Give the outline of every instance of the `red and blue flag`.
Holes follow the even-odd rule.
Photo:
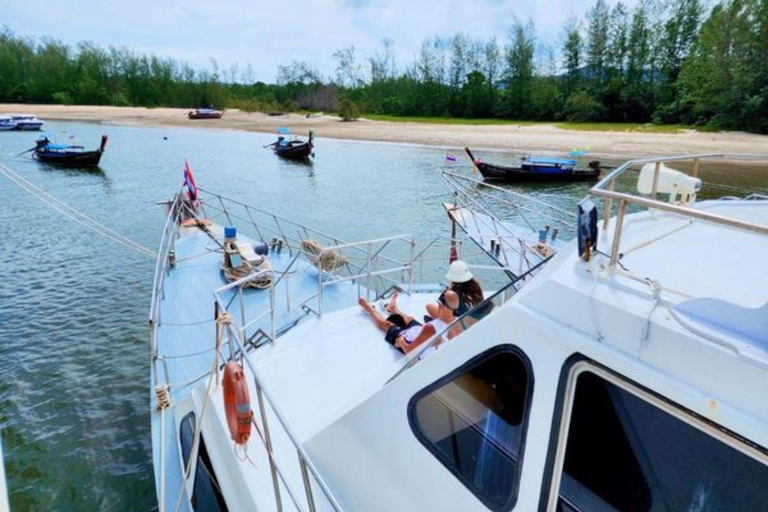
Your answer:
[[[188,198],[192,201],[196,201],[198,193],[196,185],[191,171],[187,161],[185,159],[184,182],[187,188]]]

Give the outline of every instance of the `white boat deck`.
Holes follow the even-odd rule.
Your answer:
[[[178,263],[166,278],[166,290],[173,295],[174,301],[162,301],[158,331],[158,353],[167,360],[184,358],[184,364],[169,364],[169,381],[173,383],[185,383],[197,378],[210,370],[216,338],[214,318],[214,291],[227,284],[220,269],[222,257],[217,245],[209,236],[196,228],[186,229],[175,248]],[[305,259],[301,259],[290,269],[290,274],[277,288],[276,307],[277,329],[287,326],[306,316],[306,312],[296,308],[301,300],[309,298],[317,291],[317,271]],[[350,282],[327,285],[324,291],[324,308],[328,311],[354,304],[357,298],[357,287]],[[263,290],[245,289],[244,293],[245,319],[252,319],[269,307],[269,293]],[[287,249],[279,254],[269,253],[268,258],[276,273],[280,276],[292,259]],[[172,386],[172,399],[182,396],[189,391],[179,386]],[[242,326],[238,303],[236,298],[230,311]],[[268,330],[269,317],[255,326]],[[209,357],[194,357],[205,351],[211,352]],[[290,311],[286,293],[290,293],[292,302]],[[249,336],[256,330],[248,330]],[[229,353],[224,346],[224,355]],[[226,298],[232,297],[233,291]],[[245,237],[239,239],[247,241]]]
[[[358,293],[365,295],[365,289],[351,281],[326,284],[323,294],[323,318],[296,306],[318,292],[318,271],[303,257],[298,257],[275,289],[276,331],[286,330],[277,339],[250,350],[249,359],[256,367],[261,381],[299,442],[304,443],[376,392],[407,362],[405,356],[386,342],[383,334],[357,304]],[[173,409],[163,428],[159,413],[152,414],[154,459],[157,479],[161,473],[159,450],[165,444],[165,460],[179,460],[178,428],[181,420],[189,411],[200,411],[205,400],[205,390],[214,361],[216,330],[214,319],[214,291],[227,284],[220,269],[222,254],[216,242],[199,228],[182,228],[174,247],[177,263],[165,278],[164,292],[174,299],[160,301],[160,320],[157,330],[157,353],[167,364],[157,364],[159,375],[153,378],[152,387],[163,381],[167,370]],[[252,462],[240,456],[236,467],[231,465],[233,446],[224,413],[220,385],[215,385],[210,400],[209,411],[201,421],[208,453],[216,467],[228,468],[219,477],[222,487],[234,486],[227,495],[245,509],[270,510],[274,508],[274,494],[264,495],[264,489],[272,489],[269,459],[255,431],[248,449]],[[276,460],[293,489],[303,489],[295,447],[268,402],[266,408]],[[437,288],[427,287],[423,293],[401,293],[398,302],[399,308],[421,321],[427,304],[437,299]],[[246,322],[270,308],[269,290],[245,289],[242,293]],[[175,510],[181,490],[179,483],[183,468],[165,464],[165,510]],[[281,253],[270,252],[268,258],[278,279],[294,259],[286,247]],[[243,325],[238,298],[234,290],[225,293],[224,300],[234,299],[228,309],[239,325]],[[252,372],[246,367],[256,422],[261,424]],[[245,333],[247,338],[259,327],[269,333],[269,316]],[[225,343],[218,364],[230,356]],[[210,230],[218,240],[221,227],[214,225]],[[383,299],[373,303],[382,312]],[[187,510],[186,500],[182,500],[181,510]],[[284,503],[285,510],[292,510],[290,503]],[[239,234],[238,241],[250,241]],[[309,305],[318,308],[315,298]]]
[[[251,356],[273,397],[301,441],[306,441],[377,391],[396,373],[405,362],[405,356],[384,340],[384,334],[358,306],[324,315],[322,319],[310,318],[283,336],[275,343],[258,350]],[[437,299],[438,293],[402,295],[398,299],[399,308],[415,317],[422,322],[426,304]]]

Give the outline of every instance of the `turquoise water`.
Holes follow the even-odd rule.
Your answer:
[[[0,417],[12,508],[17,511],[122,511],[149,510],[156,507],[149,430],[149,363],[147,317],[155,262],[100,238],[65,219],[0,176],[0,269]],[[181,182],[184,158],[188,159],[200,186],[287,217],[349,241],[408,233],[425,240],[451,231],[441,203],[450,199],[440,176],[446,151],[436,148],[317,139],[316,158],[309,166],[283,161],[261,147],[275,139],[272,135],[203,129],[122,127],[81,123],[48,122],[46,126],[62,143],[72,140],[87,147],[96,147],[103,132],[111,137],[99,171],[65,170],[48,167],[18,153],[33,146],[37,133],[0,133],[0,162],[69,205],[153,250],[157,247],[165,217],[156,202],[169,198]],[[571,210],[589,185],[569,184],[521,189]],[[732,180],[714,195],[741,194],[745,188]],[[460,163],[449,168],[467,174],[469,162],[456,150]],[[515,155],[483,154],[487,160],[514,162]],[[748,182],[749,190],[766,191],[766,181]]]

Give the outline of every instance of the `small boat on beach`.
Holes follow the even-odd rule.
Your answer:
[[[35,115],[29,114],[5,114],[0,116],[0,131],[39,131],[45,123],[38,119]]]
[[[55,144],[46,136],[41,137],[36,143],[36,147],[32,149],[34,158],[42,162],[61,166],[78,167],[89,167],[98,166],[102,155],[104,153],[108,138],[107,135],[102,135],[101,144],[96,150],[85,150],[84,146],[76,145]]]
[[[289,159],[307,159],[311,156],[314,156],[313,149],[313,132],[309,131],[308,139],[305,142],[294,135],[292,139],[285,128],[278,132],[278,140],[266,147],[271,147],[278,156]]]
[[[2,115],[0,118],[0,131],[11,131],[16,129],[16,121],[9,115]]]
[[[586,169],[577,168],[578,162],[572,159],[545,157],[534,157],[526,154],[522,159],[519,166],[505,166],[487,163],[474,157],[469,148],[465,146],[465,151],[485,179],[490,180],[509,182],[557,182],[580,181],[596,181],[600,174],[600,165],[598,161],[591,161]]]
[[[188,119],[221,119],[225,111],[221,110],[217,110],[210,108],[200,108],[195,110],[188,113]]]
[[[22,131],[38,131],[42,129],[44,122],[38,119],[35,115],[29,114],[14,114],[10,116],[15,123],[15,130]]]

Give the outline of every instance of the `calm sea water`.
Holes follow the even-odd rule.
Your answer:
[[[149,364],[147,319],[154,262],[100,238],[65,219],[0,176],[0,396],[0,418],[12,508],[17,511],[134,511],[156,509],[149,430]],[[50,168],[18,153],[33,146],[37,133],[0,133],[0,161],[59,199],[154,251],[165,219],[156,201],[167,199],[181,182],[183,161],[187,157],[199,185],[306,224],[349,241],[409,233],[422,240],[450,232],[441,203],[450,199],[440,176],[447,151],[443,149],[318,139],[314,163],[305,166],[280,160],[262,146],[275,139],[271,135],[207,129],[124,127],[79,123],[50,122],[45,126],[61,141],[96,147],[103,132],[111,137],[99,172]],[[765,172],[754,172],[736,180],[712,170],[712,176],[723,185],[709,189],[709,195],[743,195],[745,191],[768,191]],[[571,210],[588,188],[583,183],[519,188]],[[495,154],[487,160],[514,162],[515,155]],[[462,157],[452,170],[468,173],[468,161]]]

